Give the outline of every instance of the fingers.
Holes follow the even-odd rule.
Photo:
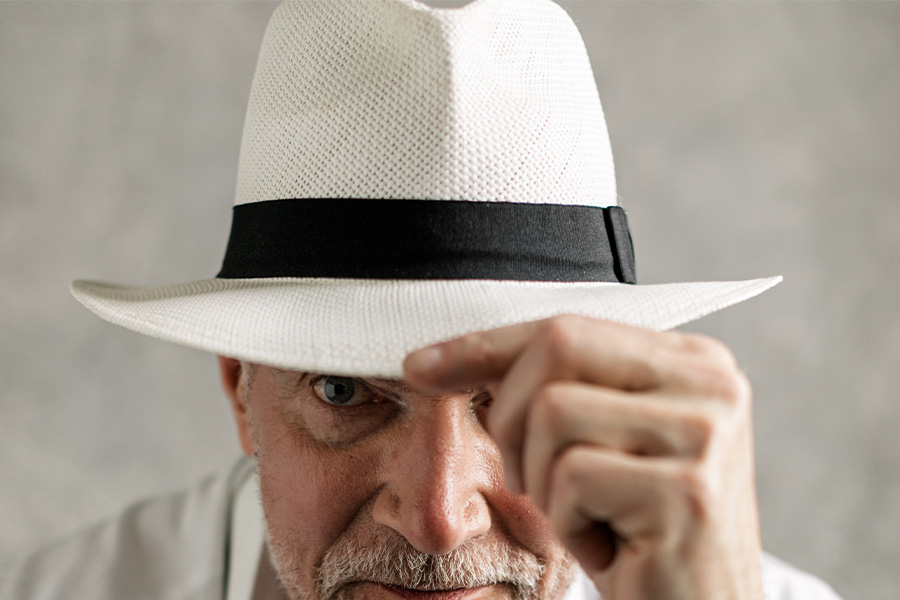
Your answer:
[[[559,413],[567,412],[568,393],[546,387],[549,382],[572,381],[591,385],[596,391],[656,393],[669,399],[675,396],[687,398],[718,397],[738,399],[749,395],[741,384],[746,381],[738,375],[733,356],[722,344],[701,336],[643,330],[618,324],[571,316],[564,316],[537,322],[527,323],[469,335],[412,353],[405,362],[407,381],[416,386],[437,391],[461,389],[487,383],[496,397],[487,424],[503,456],[507,482],[514,492],[524,492],[522,477],[523,444],[528,434],[527,420],[536,407],[543,406],[534,399],[549,396],[548,405],[557,407]],[[644,432],[672,430],[669,425],[648,415],[643,406],[635,410],[631,404],[633,414],[622,422],[597,420],[587,408],[581,410],[579,416],[588,427],[575,427],[562,442],[573,442],[593,433],[586,441],[622,448],[623,442],[609,438],[611,431],[641,436],[635,428],[642,425]],[[653,445],[642,444],[639,439],[630,439],[638,451],[657,453]],[[622,418],[630,407],[620,400],[616,405]],[[549,447],[532,449],[545,462]],[[607,417],[607,407],[594,404],[594,409]],[[542,442],[561,447],[559,437]],[[540,424],[543,418],[532,418],[532,422]],[[539,481],[540,477],[529,476],[529,481]]]
[[[468,335],[412,352],[404,362],[405,378],[412,384],[429,391],[452,391],[502,379],[529,348],[544,380],[551,374],[557,379],[570,378],[624,390],[645,390],[659,385],[677,371],[670,368],[666,355],[689,354],[733,367],[734,361],[729,351],[721,344],[703,336],[651,331],[614,323],[568,315],[550,319],[520,324]]]
[[[669,491],[663,483],[675,478],[676,470],[664,461],[646,459],[611,451],[577,445],[568,448],[558,459],[552,474],[553,493],[546,511],[551,524],[560,539],[573,553],[586,571],[593,575],[606,569],[619,552],[636,552],[635,546],[646,540],[665,539],[667,532],[678,527],[672,520],[682,520],[681,515],[672,515],[672,503],[668,502]],[[613,536],[594,540],[593,546],[585,540],[598,533],[598,524],[606,524]],[[606,549],[596,547],[614,540],[614,547]]]
[[[530,322],[468,335],[412,352],[404,361],[405,379],[411,384],[428,392],[453,391],[501,380],[504,375],[541,326],[541,322]]]
[[[712,426],[707,420],[683,406],[649,394],[635,395],[579,383],[555,382],[543,387],[531,400],[522,437],[521,462],[521,482],[539,508],[547,510],[548,480],[556,459],[568,446],[578,444],[641,456],[697,456],[709,442]]]
[[[598,581],[629,582],[626,586],[675,581],[687,598],[704,597],[693,592],[709,584],[714,591],[725,578],[735,591],[758,582],[758,529],[752,485],[752,435],[749,385],[726,346],[707,337],[673,332],[655,332],[580,317],[566,316],[469,335],[410,354],[404,366],[408,383],[437,393],[485,385],[495,399],[487,416],[487,428],[502,453],[507,485],[513,492],[526,493],[548,515],[557,535]],[[651,585],[643,597],[660,597]]]
[[[654,535],[661,524],[659,508],[665,504],[660,497],[666,493],[658,483],[660,469],[657,462],[613,451],[582,445],[572,445],[558,458],[552,473],[552,485],[554,492],[547,508],[547,514],[556,532],[563,540],[580,535],[595,522],[616,522],[616,534],[627,539],[644,535]]]

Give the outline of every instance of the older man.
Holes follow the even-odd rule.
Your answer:
[[[101,317],[135,331],[216,353],[246,459],[229,474],[184,494],[144,505],[24,562],[6,580],[4,591],[13,598],[276,598],[585,599],[687,599],[834,598],[825,585],[761,554],[754,485],[749,385],[725,346],[705,338],[665,330],[754,296],[778,280],[637,286],[628,224],[617,200],[610,144],[586,52],[571,19],[549,0],[478,0],[458,10],[439,10],[412,0],[305,0],[279,7],[266,34],[247,113],[232,230],[222,269],[216,278],[150,289],[80,281],[72,285],[77,298]]]

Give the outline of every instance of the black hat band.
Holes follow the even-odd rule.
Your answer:
[[[234,206],[231,234],[219,278],[310,277],[378,279],[476,279],[567,282],[635,282],[634,255],[625,213],[622,208],[548,204],[462,201],[322,198],[273,200]]]

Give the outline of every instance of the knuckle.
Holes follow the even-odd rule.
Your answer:
[[[552,469],[551,482],[552,487],[557,493],[566,494],[572,489],[577,488],[584,475],[583,470],[582,450],[578,445],[573,445],[561,450],[554,461]]]
[[[752,396],[752,387],[749,379],[743,370],[735,368],[732,373],[732,380],[734,400],[739,406],[749,408]]]
[[[673,476],[672,488],[676,492],[688,518],[695,521],[704,521],[709,520],[714,506],[716,493],[712,478],[708,474],[702,463],[693,463],[676,470]]]
[[[465,356],[469,367],[478,370],[485,369],[494,363],[499,358],[499,350],[488,336],[476,334],[465,337],[462,349],[460,348],[462,355]]]
[[[717,396],[733,406],[742,406],[747,403],[750,393],[749,381],[742,371],[735,368],[726,373],[722,373],[717,379]]]
[[[546,320],[540,330],[539,338],[550,359],[556,359],[566,356],[573,347],[579,343],[583,326],[583,318],[573,315],[562,315]]]
[[[672,370],[672,358],[670,350],[661,345],[652,345],[643,349],[639,360],[632,361],[621,370],[622,378],[620,386],[626,391],[637,391],[659,387],[666,382]]]
[[[657,344],[651,346],[644,350],[644,360],[639,364],[648,374],[651,373],[658,378],[662,372],[666,371],[667,367],[672,361],[672,354],[670,349],[661,344]]]
[[[683,341],[685,348],[689,351],[716,361],[720,364],[728,366],[735,366],[736,360],[732,352],[728,346],[719,340],[710,336],[702,334],[690,333],[684,336]]]
[[[567,394],[564,386],[552,383],[543,386],[536,392],[533,399],[528,423],[530,431],[552,436],[563,429],[567,405]]]
[[[705,410],[701,412],[692,412],[682,417],[679,421],[679,427],[682,433],[689,442],[689,452],[696,455],[702,454],[710,445],[716,436],[718,428],[718,423],[714,416]]]
[[[706,395],[734,407],[743,407],[748,404],[751,393],[749,381],[744,373],[736,367],[727,368],[720,365],[716,365],[705,369],[702,378],[701,388]]]

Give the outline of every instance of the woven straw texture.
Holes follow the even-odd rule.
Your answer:
[[[285,3],[276,10],[265,36],[250,97],[241,149],[236,204],[291,198],[331,198],[453,200],[615,206],[615,176],[606,125],[584,44],[569,16],[550,0],[478,0],[459,10],[433,9],[412,0],[308,0]],[[220,354],[291,369],[353,375],[400,377],[404,355],[413,349],[468,333],[570,312],[655,329],[668,329],[756,295],[778,282],[777,278],[753,281],[635,286],[611,283],[553,283],[484,280],[406,281],[279,278],[208,280],[170,286],[139,288],[76,280],[71,289],[80,302],[106,320],[141,333]],[[308,227],[326,227],[333,223],[309,223]]]
[[[208,280],[158,288],[131,288],[84,281],[73,284],[73,293],[87,307],[109,321],[137,332],[207,351],[284,368],[335,374],[400,378],[404,356],[411,350],[471,332],[563,314],[580,314],[658,330],[668,329],[757,295],[780,281],[776,278],[736,282],[710,282],[636,286],[620,284],[555,284],[536,282],[460,281],[395,281],[280,278],[256,280]]]
[[[282,4],[274,14],[262,46],[245,123],[235,204],[277,199],[319,197],[485,200],[608,206],[616,204],[615,176],[606,125],[586,50],[574,24],[562,9],[549,0],[478,0],[458,10],[434,9],[411,0],[307,0]]]

